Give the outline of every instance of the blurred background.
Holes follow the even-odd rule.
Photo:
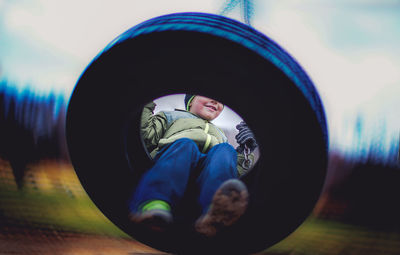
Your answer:
[[[399,154],[400,132],[400,34],[400,0],[338,0],[333,2],[325,0],[283,0],[279,1],[259,0],[192,0],[102,1],[0,0],[0,254],[156,254],[160,252],[137,242],[110,222],[91,201],[81,185],[69,160],[65,139],[65,116],[69,98],[80,75],[93,58],[112,40],[131,27],[150,18],[165,14],[188,11],[221,14],[248,24],[273,39],[293,56],[310,76],[319,92],[325,107],[328,122],[330,143],[328,173],[323,192],[311,215],[293,234],[260,254],[400,254],[400,173]]]

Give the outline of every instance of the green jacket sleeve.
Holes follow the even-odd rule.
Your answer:
[[[141,136],[147,149],[149,153],[155,149],[158,145],[159,140],[162,138],[167,128],[167,120],[165,114],[161,112],[154,115],[154,110],[156,105],[153,101],[144,106],[141,118]]]
[[[248,155],[249,161],[250,159],[250,164],[246,165],[245,163],[244,165],[245,159],[245,157],[243,153],[238,153],[237,158],[237,168],[239,176],[239,177],[244,175],[245,174],[250,171],[254,164],[254,160],[255,158],[253,153],[251,153]]]

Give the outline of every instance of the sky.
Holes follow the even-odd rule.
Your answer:
[[[311,78],[320,95],[325,107],[328,124],[331,148],[349,153],[358,149],[360,145],[367,147],[374,143],[380,143],[383,151],[388,151],[393,141],[399,141],[400,125],[400,27],[400,0],[282,0],[278,1],[262,0],[254,0],[252,26],[275,41],[297,60]],[[0,0],[0,79],[10,79],[18,87],[30,86],[39,93],[47,93],[53,91],[65,94],[68,99],[80,75],[93,58],[110,42],[131,27],[153,17],[176,12],[203,12],[220,14],[227,1],[221,0],[139,0],[115,0],[109,1],[87,0],[63,0],[59,1],[47,0]],[[243,22],[243,15],[238,7],[223,15]],[[228,113],[219,123],[225,125],[225,121],[230,118]]]

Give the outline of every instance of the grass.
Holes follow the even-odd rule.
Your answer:
[[[7,234],[6,226],[37,229],[48,229],[52,230],[132,239],[118,228],[103,215],[90,199],[82,187],[71,166],[48,163],[43,163],[31,167],[25,180],[26,187],[22,191],[17,189],[10,169],[8,165],[0,161],[0,228],[1,234]],[[379,255],[400,255],[400,232],[393,232],[377,231],[369,228],[347,224],[337,221],[325,220],[310,216],[299,228],[285,239],[261,253],[271,255]]]
[[[0,183],[0,226],[39,228],[73,232],[88,234],[94,234],[122,238],[129,238],[129,236],[107,219],[95,205],[87,195],[71,167],[57,164],[53,165],[44,164],[41,166],[36,166],[28,173],[25,187],[21,190],[17,189],[15,184],[5,172],[10,170],[3,166]],[[51,167],[51,170],[45,170]],[[53,174],[57,172],[61,174]],[[36,180],[34,184],[32,180]]]
[[[347,224],[341,222],[319,219],[311,216],[307,221],[302,224],[299,228],[284,240],[264,251],[264,254],[277,254],[304,255],[309,254],[332,255],[343,255],[347,254],[356,255],[380,254],[391,255],[396,255],[400,254],[400,233],[396,232],[375,231],[369,228]]]

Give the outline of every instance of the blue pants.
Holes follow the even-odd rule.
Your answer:
[[[155,163],[151,169],[144,173],[138,185],[130,205],[131,211],[136,211],[143,202],[156,199],[166,201],[171,206],[172,212],[178,207],[186,207],[181,205],[183,197],[190,193],[190,198],[196,198],[188,207],[195,205],[198,206],[202,213],[206,212],[212,200],[214,193],[223,182],[229,179],[237,178],[237,153],[233,147],[227,143],[219,144],[211,148],[207,154],[201,153],[197,145],[190,139],[186,138],[182,138],[163,148],[155,157]]]

